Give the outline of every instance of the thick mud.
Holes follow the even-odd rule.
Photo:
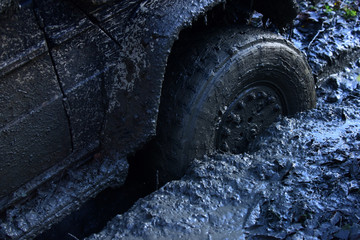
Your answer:
[[[195,160],[185,176],[181,180],[169,182],[163,187],[137,202],[128,210],[135,200],[153,190],[157,182],[155,178],[151,184],[140,177],[135,181],[136,173],[130,174],[133,178],[129,178],[124,187],[115,190],[107,190],[94,199],[90,200],[77,211],[47,232],[41,235],[36,239],[81,239],[85,236],[100,230],[108,219],[114,217],[103,230],[86,239],[296,239],[360,239],[360,111],[360,86],[359,81],[360,61],[348,65],[359,55],[360,43],[359,37],[360,27],[359,19],[347,19],[340,15],[326,12],[321,1],[316,13],[312,11],[313,7],[305,1],[301,1],[301,12],[295,23],[292,39],[295,45],[305,53],[317,79],[319,79],[317,92],[318,102],[316,109],[297,115],[293,118],[281,118],[253,142],[246,153],[237,155],[218,154]],[[342,69],[346,63],[349,67],[339,73],[330,75]],[[14,216],[19,214],[14,211]]]
[[[355,16],[351,16],[350,10],[359,12],[360,8],[359,1],[337,1],[333,0],[329,1],[312,1],[300,0],[300,11],[294,23],[294,28],[291,37],[292,42],[307,55],[308,62],[312,69],[315,77],[320,80],[326,77],[329,73],[335,73],[341,70],[346,63],[357,60],[360,52],[360,28],[359,13]],[[317,4],[311,4],[311,2],[317,2]]]
[[[117,215],[102,231],[86,239],[360,239],[360,89],[360,60],[350,64],[358,55],[360,46],[358,18],[348,18],[343,15],[326,10],[324,2],[320,2],[315,13],[311,4],[302,1],[302,12],[297,19],[292,40],[307,56],[315,75],[319,79],[317,91],[318,99],[317,107],[311,111],[300,113],[292,118],[283,117],[276,122],[253,142],[246,153],[237,155],[218,154],[194,161],[188,172],[181,180],[169,182],[165,186],[139,201],[126,213]]]
[[[298,115],[294,118],[282,118],[254,141],[248,153],[237,155],[227,155],[219,154],[195,161],[185,177],[180,180],[168,183],[163,188],[140,200],[127,212],[114,218],[103,231],[86,239],[271,239],[360,239],[360,233],[360,156],[360,83],[356,80],[360,73],[360,67],[354,65],[353,69],[347,69],[339,74],[330,76],[318,90],[318,105],[316,109]]]

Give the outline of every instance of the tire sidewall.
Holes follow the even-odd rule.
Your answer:
[[[166,160],[161,164],[163,169],[171,175],[178,177],[182,175],[190,162],[195,158],[200,158],[205,154],[212,154],[216,149],[216,132],[219,126],[222,115],[233,101],[246,89],[259,85],[265,85],[275,90],[281,97],[284,104],[284,113],[290,115],[314,107],[315,99],[314,83],[310,69],[304,57],[292,44],[278,36],[254,29],[227,29],[219,31],[222,37],[211,32],[212,38],[203,37],[204,44],[198,43],[194,50],[181,63],[185,66],[169,75],[174,78],[168,90],[173,91],[169,95],[174,97],[167,106],[172,112],[163,115],[161,121],[166,124],[160,135],[160,140]],[[178,124],[171,125],[174,121]]]

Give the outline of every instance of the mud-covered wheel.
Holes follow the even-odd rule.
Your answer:
[[[229,27],[225,29],[211,30],[199,35],[195,40],[189,36],[182,36],[180,43],[176,44],[170,57],[162,93],[161,104],[158,123],[158,142],[161,147],[162,157],[157,164],[161,171],[166,173],[175,178],[181,176],[192,159],[199,157],[217,150],[225,152],[238,153],[244,151],[251,140],[281,114],[288,115],[314,107],[315,103],[315,96],[314,83],[310,69],[303,55],[290,43],[279,36],[257,29],[249,28]]]

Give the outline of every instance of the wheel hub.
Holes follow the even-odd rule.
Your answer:
[[[255,137],[257,135],[272,123],[279,115],[283,113],[283,109],[279,95],[272,88],[265,86],[256,86],[243,91],[230,105],[226,111],[222,116],[220,124],[217,133],[217,148],[224,152],[239,153],[244,152],[248,145]]]

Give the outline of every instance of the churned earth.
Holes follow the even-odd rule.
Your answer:
[[[152,194],[138,201],[129,211],[114,218],[103,231],[87,239],[360,239],[360,233],[360,85],[356,78],[360,73],[359,62],[353,68],[332,76],[318,90],[318,105],[316,109],[300,114],[293,118],[282,118],[256,139],[245,154],[235,155],[219,154],[195,161],[186,175],[180,180],[171,182]]]
[[[342,13],[344,6],[335,9],[337,1],[328,1],[328,8],[323,1],[314,6],[304,1],[301,3],[302,11],[295,24],[294,43],[307,54],[309,62],[318,81],[317,93],[318,103],[315,109],[299,114],[292,118],[282,117],[252,143],[246,153],[237,155],[218,154],[194,161],[187,173],[182,179],[168,183],[163,187],[137,202],[130,210],[113,218],[102,231],[87,238],[94,239],[360,239],[360,76],[360,61],[356,60],[360,46],[359,41],[360,31],[358,17],[353,18]],[[355,61],[344,69],[344,63]]]

